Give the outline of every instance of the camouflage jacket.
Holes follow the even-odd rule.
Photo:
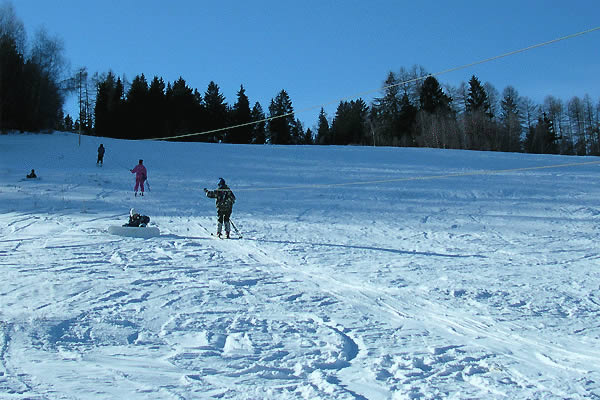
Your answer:
[[[224,188],[220,188],[215,190],[206,191],[206,196],[210,198],[216,198],[216,208],[220,210],[231,210],[236,199],[235,195],[233,193],[229,187],[225,186]]]

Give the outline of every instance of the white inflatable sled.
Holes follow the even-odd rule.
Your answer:
[[[111,226],[107,229],[110,234],[129,237],[144,238],[149,238],[153,237],[160,236],[160,232],[159,228],[155,227],[139,227],[117,226]]]

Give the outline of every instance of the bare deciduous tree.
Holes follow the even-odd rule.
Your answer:
[[[579,155],[586,155],[588,151],[587,147],[588,143],[584,126],[583,111],[583,103],[579,97],[576,96],[567,102],[567,114],[569,122],[568,124],[574,136],[575,142],[575,152]]]
[[[5,35],[13,39],[17,46],[17,50],[22,54],[25,54],[26,32],[23,22],[17,18],[12,3],[8,1],[0,2],[0,37]]]
[[[532,128],[534,123],[538,118],[540,113],[539,108],[533,100],[526,96],[525,97],[521,97],[520,106],[521,111],[521,115],[526,126],[528,133]]]
[[[499,113],[498,114],[500,99],[500,95],[498,91],[493,84],[487,82],[483,85],[488,98],[490,109],[490,113],[492,114],[492,118],[497,117]]]
[[[56,82],[61,82],[66,70],[68,64],[64,56],[64,44],[62,39],[50,36],[45,29],[41,28],[36,33],[34,37],[31,49],[30,59],[40,67],[42,71],[48,75],[50,79]]]

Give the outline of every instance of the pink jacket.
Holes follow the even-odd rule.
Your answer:
[[[147,177],[147,171],[144,165],[140,164],[136,165],[131,171],[132,173],[136,173],[136,180],[143,179],[141,180],[145,180]]]

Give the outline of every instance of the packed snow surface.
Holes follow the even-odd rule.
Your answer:
[[[115,140],[58,133],[50,135],[12,134],[0,138],[0,399],[600,399],[600,272],[599,242],[600,163],[594,158],[423,149],[301,146],[264,146]],[[215,189],[219,177],[225,178],[237,197],[232,220],[244,238],[227,240],[216,239],[215,201],[205,197],[203,188]],[[109,235],[108,227],[125,223],[131,207],[151,218],[150,226],[160,227],[160,236],[149,239]],[[133,195],[134,175],[128,171],[144,158],[150,186],[143,197]],[[101,142],[107,149],[102,168],[96,165],[96,149]],[[38,180],[23,178],[34,167]]]

